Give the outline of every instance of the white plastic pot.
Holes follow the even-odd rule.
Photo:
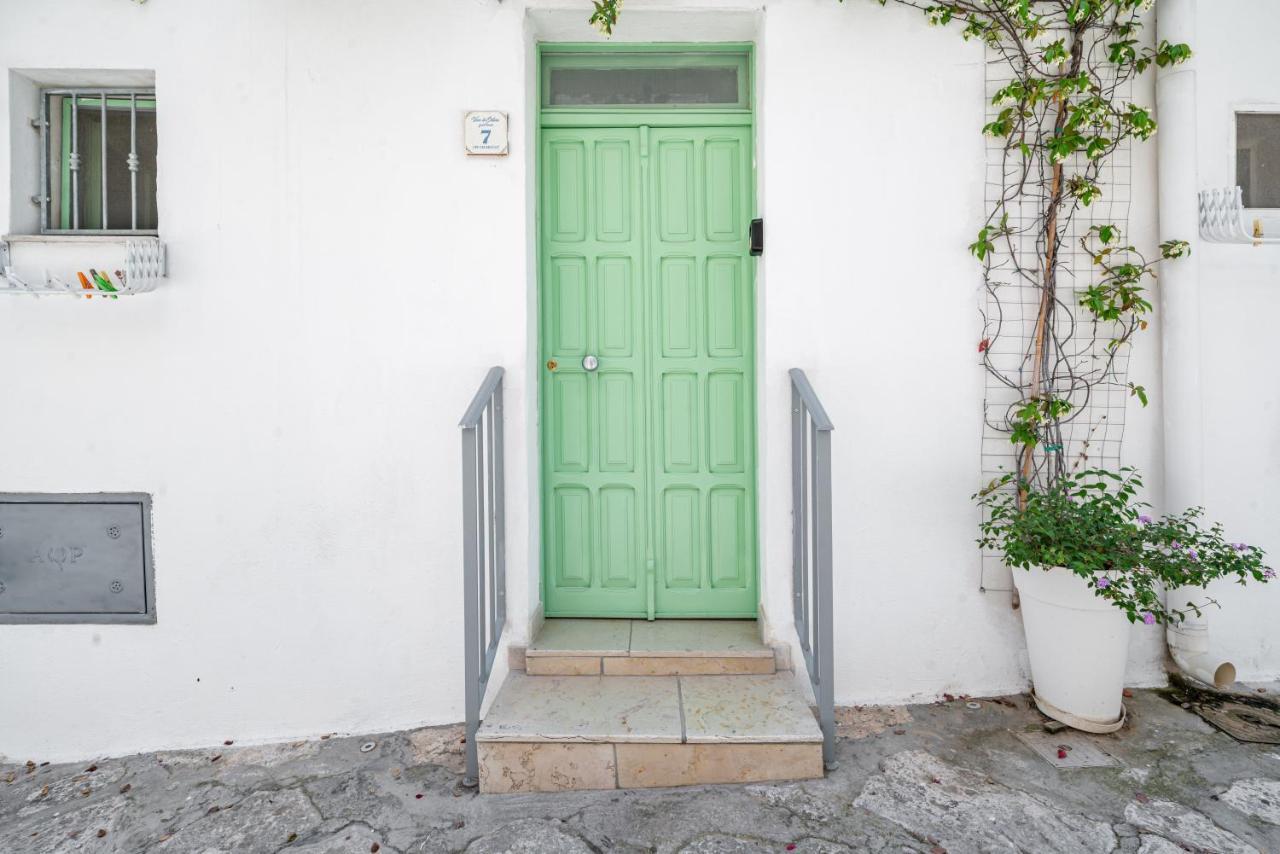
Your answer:
[[[1124,723],[1123,694],[1130,625],[1124,612],[1096,594],[1087,581],[1062,567],[1012,571],[1019,593],[1036,703],[1041,712],[1074,728],[1090,732],[1114,732]]]

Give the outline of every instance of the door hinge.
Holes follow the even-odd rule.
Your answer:
[[[763,254],[764,238],[764,225],[762,217],[751,220],[749,229],[750,243],[750,254],[753,256],[759,256]]]

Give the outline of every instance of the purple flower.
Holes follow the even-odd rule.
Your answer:
[[[1137,519],[1138,522],[1143,525],[1149,525],[1153,521],[1151,516],[1143,514],[1138,516]]]
[[[1105,589],[1109,587],[1112,581],[1104,577],[1096,580],[1096,587],[1099,589]]]
[[[1233,546],[1236,551],[1242,552],[1247,550],[1248,546],[1244,543],[1237,543]]]
[[[1272,579],[1276,578],[1276,573],[1274,569],[1267,567],[1264,571],[1264,578],[1268,579]]]
[[[1144,624],[1149,625],[1153,625],[1156,621],[1155,616],[1150,612],[1144,612],[1142,617]]]
[[[1193,549],[1189,549],[1187,552],[1189,559],[1194,562],[1198,560],[1198,554],[1197,550]]]
[[[1180,550],[1183,546],[1175,539],[1171,544],[1172,549],[1176,550]]]

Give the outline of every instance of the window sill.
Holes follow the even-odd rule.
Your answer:
[[[20,234],[4,235],[0,240],[11,244],[24,243],[65,244],[123,244],[127,241],[142,238],[158,238],[158,232],[151,231],[126,234]]]

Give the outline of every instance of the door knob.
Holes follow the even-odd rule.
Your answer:
[[[595,371],[599,366],[599,361],[597,357],[593,355],[588,355],[583,358],[582,363],[584,370],[591,372]]]

